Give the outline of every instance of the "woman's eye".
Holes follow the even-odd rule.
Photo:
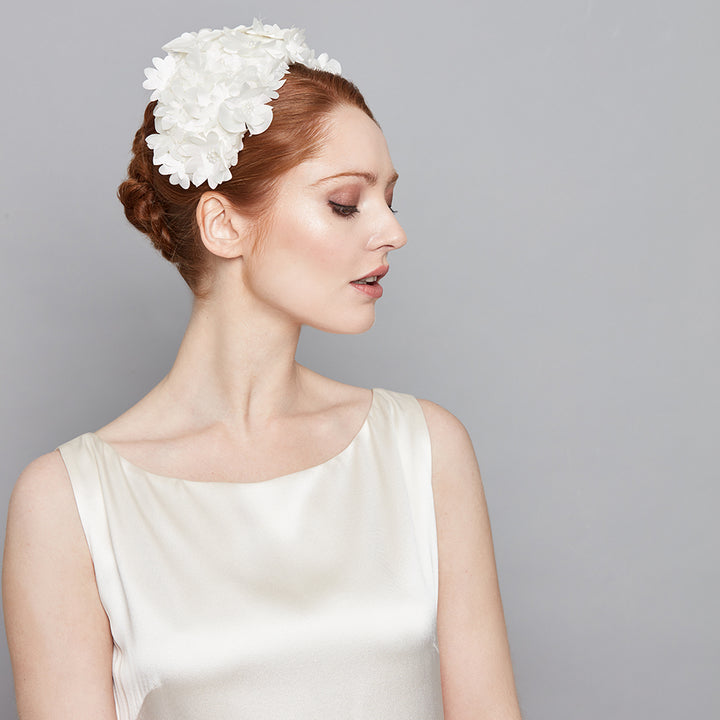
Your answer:
[[[328,201],[334,213],[343,217],[350,217],[358,212],[358,207],[354,205],[346,205],[332,201]]]

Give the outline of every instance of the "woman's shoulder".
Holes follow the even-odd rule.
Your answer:
[[[55,450],[40,456],[33,460],[23,469],[14,486],[10,500],[10,510],[18,514],[39,516],[52,514],[53,509],[62,505],[64,499],[72,498],[72,492],[67,471],[59,451]]]
[[[416,398],[416,399],[421,408],[431,435],[436,440],[442,444],[462,442],[469,440],[469,436],[467,430],[462,422],[449,410],[437,402],[424,398]]]
[[[477,469],[477,462],[471,438],[464,424],[450,411],[436,402],[422,398],[416,398],[425,418],[430,438],[432,454],[433,476],[444,483],[452,479],[467,478],[469,482],[474,483],[480,478]]]
[[[59,547],[74,551],[82,550],[83,538],[73,491],[67,470],[59,451],[54,450],[35,459],[26,466],[16,481],[9,500],[7,516],[6,542],[12,542],[16,547],[25,547],[25,552],[42,551],[42,548]]]
[[[61,572],[67,575],[87,578],[91,577],[92,567],[68,473],[58,449],[38,457],[27,465],[16,481],[8,504],[5,551],[5,562],[3,566],[3,592],[9,592],[16,586],[43,588]]]
[[[460,476],[474,478],[469,481],[475,483],[474,477],[477,473],[477,462],[471,438],[463,423],[450,411],[438,403],[428,399],[418,397],[406,392],[381,388],[374,388],[392,404],[414,417],[418,415],[422,417],[429,437],[434,479],[439,479],[442,483],[444,476],[456,478]],[[419,405],[421,415],[417,410]]]

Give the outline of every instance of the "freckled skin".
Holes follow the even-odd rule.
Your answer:
[[[391,209],[395,173],[383,134],[375,122],[357,108],[342,107],[330,116],[330,134],[319,155],[290,170],[281,180],[268,233],[261,242],[261,251],[245,257],[243,277],[246,288],[258,300],[300,323],[333,333],[360,333],[370,328],[374,321],[375,299],[358,291],[351,283],[388,263],[388,252],[405,244],[406,237]],[[375,176],[378,180],[353,175],[324,180],[330,176],[349,172],[360,172]]]

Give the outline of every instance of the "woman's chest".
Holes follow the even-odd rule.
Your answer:
[[[357,479],[358,493],[345,473],[335,486],[309,481],[303,491],[270,503],[263,492],[225,500],[220,506],[203,495],[194,498],[192,519],[166,498],[143,502],[146,511],[124,517],[122,538],[133,537],[132,547],[116,553],[127,622],[115,635],[118,695],[135,686],[144,700],[142,718],[189,717],[182,708],[216,706],[211,717],[224,718],[222,706],[255,708],[252,712],[265,712],[277,702],[277,717],[291,717],[282,698],[307,698],[308,688],[315,688],[316,714],[337,702],[337,713],[346,702],[358,703],[367,718],[382,686],[404,688],[424,685],[437,676],[435,587],[424,572],[413,519],[400,484],[388,485],[381,477]]]

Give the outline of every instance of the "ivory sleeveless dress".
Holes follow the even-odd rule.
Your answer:
[[[109,618],[114,644],[112,671],[118,720],[440,720],[443,716],[436,628],[437,606],[437,540],[431,483],[430,441],[422,410],[414,396],[375,388],[370,411],[360,431],[342,452],[317,466],[257,483],[189,481],[156,475],[134,466],[91,432],[59,446],[67,468],[94,566],[100,597]]]

